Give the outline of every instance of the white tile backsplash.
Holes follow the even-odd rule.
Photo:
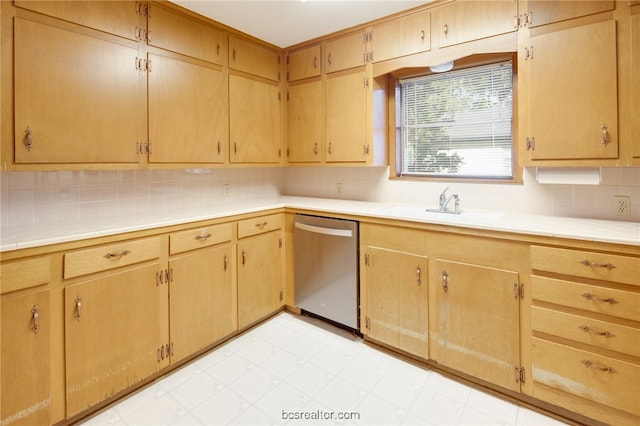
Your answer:
[[[11,172],[0,173],[0,215],[3,228],[76,219],[116,215],[124,218],[128,213],[149,212],[181,206],[196,206],[237,201],[281,195],[291,195],[414,204],[422,204],[428,207],[436,206],[440,192],[446,187],[450,187],[449,193],[459,193],[462,208],[487,209],[573,217],[640,221],[640,167],[602,168],[602,184],[595,186],[569,185],[546,185],[535,182],[535,169],[525,169],[522,184],[445,183],[389,179],[389,167],[307,167],[257,168],[140,170]],[[624,217],[615,216],[613,210],[613,195],[631,196],[631,216]],[[225,184],[230,185],[230,194],[224,197],[223,188]],[[341,183],[341,194],[337,193],[336,185]]]

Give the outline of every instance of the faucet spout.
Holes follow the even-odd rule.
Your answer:
[[[439,195],[439,211],[442,212],[453,213],[460,214],[460,202],[458,194],[453,194],[447,197],[446,193],[449,188],[448,187]],[[454,210],[450,211],[446,209],[451,201],[451,200],[455,200],[454,205]]]

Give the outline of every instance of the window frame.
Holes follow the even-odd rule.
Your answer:
[[[399,131],[396,120],[396,99],[395,94],[400,80],[408,78],[434,74],[428,67],[404,69],[390,73],[388,92],[389,92],[388,118],[389,124],[389,132],[388,136],[389,144],[388,154],[389,158],[389,179],[403,181],[420,181],[474,183],[484,183],[523,184],[523,168],[520,164],[517,146],[519,124],[518,107],[518,82],[517,55],[514,51],[505,53],[474,55],[460,59],[455,61],[453,70],[457,70],[508,61],[512,62],[513,84],[512,165],[513,175],[511,179],[504,179],[469,177],[423,176],[409,175],[401,176],[396,175],[397,165],[397,156]]]

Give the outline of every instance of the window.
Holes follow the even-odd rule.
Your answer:
[[[512,63],[509,61],[400,80],[396,90],[396,176],[441,177],[512,180],[514,176],[514,160],[512,134],[513,122],[513,80]]]

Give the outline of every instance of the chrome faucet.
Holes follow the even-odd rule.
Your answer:
[[[452,213],[459,214],[460,212],[460,202],[458,194],[453,194],[447,198],[446,193],[449,188],[448,187],[440,194],[439,201],[439,211],[442,212]],[[453,198],[454,201],[454,210],[452,211],[447,210],[447,207]]]

